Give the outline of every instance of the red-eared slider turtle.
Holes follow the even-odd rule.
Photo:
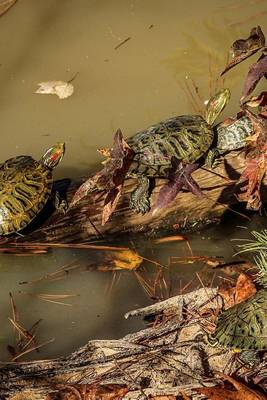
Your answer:
[[[214,140],[214,132],[212,128],[212,124],[228,102],[230,97],[230,93],[229,89],[222,89],[207,103],[205,119],[199,115],[185,115],[174,117],[159,123],[135,135],[126,141],[135,154],[127,176],[138,178],[137,188],[131,193],[130,207],[141,213],[145,213],[150,209],[149,194],[149,189],[150,179],[155,177],[168,178],[169,171],[173,160],[187,164],[193,163],[206,155]]]
[[[0,165],[0,235],[6,235],[20,231],[28,225],[44,207],[51,195],[52,191],[52,171],[58,164],[64,155],[65,147],[65,143],[59,143],[47,150],[39,161],[34,160],[31,156],[19,156],[9,159]],[[67,206],[64,200],[61,201],[58,193],[54,193],[55,205],[63,210]]]
[[[215,332],[209,336],[209,343],[224,348],[228,348],[238,352],[242,351],[242,355],[241,359],[249,363],[255,361],[257,352],[267,350],[267,289],[263,289],[258,291],[255,295],[243,302],[235,305],[220,314],[217,320]]]

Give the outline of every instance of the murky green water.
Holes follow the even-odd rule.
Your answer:
[[[0,19],[0,87],[1,137],[0,160],[19,154],[30,154],[39,159],[44,149],[57,141],[66,141],[66,156],[56,172],[56,177],[75,177],[88,172],[102,160],[95,149],[110,146],[115,130],[120,127],[126,136],[168,117],[195,111],[183,89],[186,80],[195,79],[204,102],[220,83],[216,78],[225,65],[229,46],[238,37],[247,37],[252,26],[260,25],[267,35],[266,2],[258,0],[205,0],[201,2],[190,0],[185,2],[174,0],[66,0],[62,2],[52,0],[40,1],[28,0],[19,2]],[[12,344],[13,329],[7,317],[11,316],[8,293],[12,292],[19,310],[22,325],[29,327],[37,320],[42,318],[38,333],[38,344],[55,337],[55,341],[29,357],[53,357],[68,353],[92,338],[116,338],[143,325],[137,321],[124,321],[123,314],[128,310],[151,302],[140,283],[141,278],[153,281],[159,268],[149,262],[142,264],[141,277],[132,272],[115,273],[92,271],[90,265],[105,263],[105,254],[88,251],[59,250],[43,256],[18,257],[0,254],[1,291],[0,332],[0,360],[8,360],[7,344]],[[230,224],[210,228],[201,233],[190,236],[190,245],[194,255],[225,256],[228,260],[235,251],[231,238],[248,236],[249,229],[238,228],[246,222],[233,220]],[[183,257],[191,254],[186,242],[156,245],[142,241],[134,244],[141,255],[167,265],[170,256]],[[177,293],[203,267],[203,263],[193,264],[174,264],[163,272],[167,283],[172,281],[170,294]],[[38,82],[52,80],[69,80],[78,73],[73,83],[75,88],[74,96],[61,101],[57,97],[34,94]],[[232,90],[232,100],[222,117],[236,113],[243,80],[251,59],[228,73],[224,84]],[[80,263],[80,268],[71,272],[63,279],[22,285],[20,281],[32,281],[73,261]],[[63,300],[72,306],[49,303],[29,295],[29,293],[75,294],[79,296]],[[257,218],[248,227],[260,227],[264,222]],[[117,45],[128,38],[125,44],[116,49]]]

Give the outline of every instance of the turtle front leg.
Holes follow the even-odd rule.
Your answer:
[[[150,210],[150,200],[149,191],[150,181],[148,177],[142,175],[138,177],[138,180],[136,189],[131,193],[130,204],[130,208],[135,210],[139,213],[144,214]]]
[[[68,205],[67,200],[63,199],[59,193],[59,192],[56,191],[54,197],[54,205],[57,211],[58,211],[63,214],[66,214],[68,207]]]
[[[205,159],[205,166],[206,166],[211,169],[216,167],[219,164],[220,160],[219,161],[220,154],[219,150],[216,148],[214,148],[209,150]]]

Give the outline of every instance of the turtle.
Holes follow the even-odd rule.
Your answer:
[[[57,143],[46,151],[39,161],[34,160],[31,156],[25,155],[18,156],[9,159],[0,165],[0,236],[16,233],[27,227],[32,220],[37,216],[44,207],[49,198],[53,198],[55,206],[61,211],[65,213],[67,206],[66,201],[60,198],[58,192],[51,191],[53,182],[52,175],[53,170],[61,160],[65,151],[65,143]]]
[[[150,191],[150,180],[157,177],[164,178],[168,178],[170,169],[172,165],[173,160],[186,164],[194,163],[209,153],[209,151],[214,141],[214,132],[212,125],[215,121],[230,99],[230,89],[222,89],[210,99],[206,107],[205,119],[200,115],[183,115],[172,117],[136,134],[126,141],[135,154],[128,172],[126,176],[137,178],[137,186],[131,194],[130,203],[130,208],[135,209],[135,211],[144,214],[149,211],[150,207],[149,195]],[[208,160],[214,158],[213,154],[206,159]]]
[[[236,352],[242,352],[240,359],[247,364],[253,364],[257,361],[259,352],[267,350],[267,289],[259,289],[256,294],[245,301],[241,303],[237,304],[223,312],[218,317],[216,323],[216,328],[214,333],[208,336],[208,340],[211,345],[216,345],[223,348],[228,348]]]

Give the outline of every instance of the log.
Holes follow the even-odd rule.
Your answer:
[[[153,326],[135,333],[128,335],[118,340],[93,340],[70,355],[59,359],[17,363],[7,363],[0,366],[0,399],[18,400],[25,399],[48,399],[49,392],[51,400],[62,398],[56,396],[59,391],[78,390],[84,385],[96,386],[111,385],[118,385],[127,389],[127,394],[124,398],[130,400],[147,398],[148,395],[178,395],[182,390],[193,398],[198,398],[192,389],[197,387],[212,386],[219,380],[215,376],[215,372],[224,369],[229,374],[234,372],[241,373],[239,362],[228,363],[232,357],[231,351],[211,347],[207,341],[203,327],[207,328],[210,323],[207,317],[200,317],[209,311],[211,317],[213,312],[218,312],[222,305],[222,301],[216,289],[204,287],[190,293],[173,297],[169,299],[141,309],[130,312],[125,317],[140,316],[153,317],[155,322]]]
[[[128,235],[140,235],[153,236],[174,232],[197,229],[204,225],[219,221],[224,213],[237,203],[236,192],[237,192],[236,183],[244,166],[244,152],[234,151],[225,156],[220,165],[212,171],[201,167],[192,174],[204,193],[202,199],[189,192],[182,191],[170,205],[155,214],[151,212],[144,215],[137,214],[129,208],[129,196],[136,183],[132,178],[125,181],[123,193],[115,211],[108,222],[102,227],[101,220],[103,205],[103,196],[93,202],[89,195],[78,203],[63,216],[55,212],[40,228],[23,237],[16,236],[16,243],[33,242],[44,243],[82,243],[94,240],[124,237]],[[76,190],[88,177],[71,182],[67,192],[67,198],[70,202]],[[152,207],[155,202],[160,189],[166,180],[162,179],[157,181],[152,194]]]

